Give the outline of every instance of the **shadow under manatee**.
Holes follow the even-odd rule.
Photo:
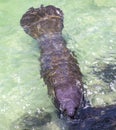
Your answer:
[[[11,130],[41,130],[41,126],[45,125],[51,121],[51,117],[52,118],[50,113],[43,111],[45,110],[39,110],[41,111],[37,111],[32,114],[28,114],[28,113],[23,115],[23,116],[18,119],[12,123],[11,128]]]
[[[14,122],[12,123],[11,130],[52,130],[56,129],[61,130],[116,130],[116,105],[111,105],[109,106],[96,108],[94,107],[81,108],[77,114],[76,117],[76,119],[72,120],[66,120],[65,118],[61,119],[59,119],[53,120],[51,115],[53,114],[46,112],[42,110],[38,112],[34,112],[34,113],[30,115],[31,114],[26,114],[21,117]],[[48,124],[52,125],[49,127],[46,125]]]

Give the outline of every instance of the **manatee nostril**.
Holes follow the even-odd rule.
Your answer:
[[[74,117],[74,113],[75,112],[71,111],[69,113],[68,111],[68,116],[72,118]]]
[[[74,118],[75,113],[76,109],[74,108],[67,108],[66,111],[66,113],[69,117]]]

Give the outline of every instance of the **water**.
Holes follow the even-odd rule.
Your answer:
[[[32,7],[37,7],[42,4],[47,5],[54,5],[62,9],[64,13],[64,23],[65,27],[63,31],[63,34],[68,43],[68,48],[74,51],[80,64],[80,67],[83,74],[84,87],[87,89],[87,96],[93,106],[112,104],[116,104],[116,37],[116,6],[115,8],[116,2],[115,0],[74,0],[70,1],[62,0],[63,1],[55,0],[36,0],[30,1],[0,0],[0,62],[0,118],[0,130],[20,130],[24,129],[23,122],[21,125],[21,119],[28,119],[31,123],[32,116],[39,115],[41,122],[36,121],[40,126],[36,128],[32,128],[30,124],[31,129],[40,130],[38,129],[53,130],[55,129],[58,130],[62,129],[66,126],[58,125],[59,120],[56,116],[54,111],[55,109],[47,95],[47,89],[44,83],[39,74],[40,70],[40,65],[38,60],[39,56],[39,51],[37,42],[27,35],[24,32],[20,26],[19,22],[22,15],[26,12],[28,8]],[[19,121],[20,125],[18,126]]]

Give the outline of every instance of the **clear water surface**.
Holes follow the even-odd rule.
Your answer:
[[[42,4],[47,5],[54,5],[62,9],[64,13],[64,27],[63,34],[68,43],[68,48],[75,52],[75,54],[80,65],[81,70],[83,74],[83,78],[84,86],[87,91],[87,96],[93,106],[103,106],[107,104],[116,104],[116,0],[72,0],[71,1],[65,0],[60,1],[56,0],[0,0],[0,130],[24,130],[25,125],[21,121],[22,118],[28,119],[27,121],[30,121],[30,128],[25,128],[25,130],[59,130],[64,129],[63,125],[59,126],[58,124],[58,120],[54,111],[55,109],[47,95],[47,88],[40,76],[40,65],[38,59],[40,54],[37,42],[27,35],[20,26],[19,22],[22,15],[26,12],[28,8],[32,7],[38,7]],[[31,116],[37,116],[35,112],[39,112],[37,114],[46,113],[40,116],[42,121],[36,124],[40,123],[40,127],[32,127],[31,120]],[[28,114],[30,117],[28,118]]]

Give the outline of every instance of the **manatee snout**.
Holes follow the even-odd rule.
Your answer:
[[[62,114],[68,117],[73,118],[74,118],[75,115],[80,106],[80,104],[82,96],[80,92],[77,91],[79,90],[75,91],[75,88],[72,89],[68,88],[70,89],[65,89],[65,92],[64,90],[63,92],[64,89],[60,89],[56,91],[56,96],[58,103],[59,101],[59,105],[61,112],[62,113],[64,113]]]

